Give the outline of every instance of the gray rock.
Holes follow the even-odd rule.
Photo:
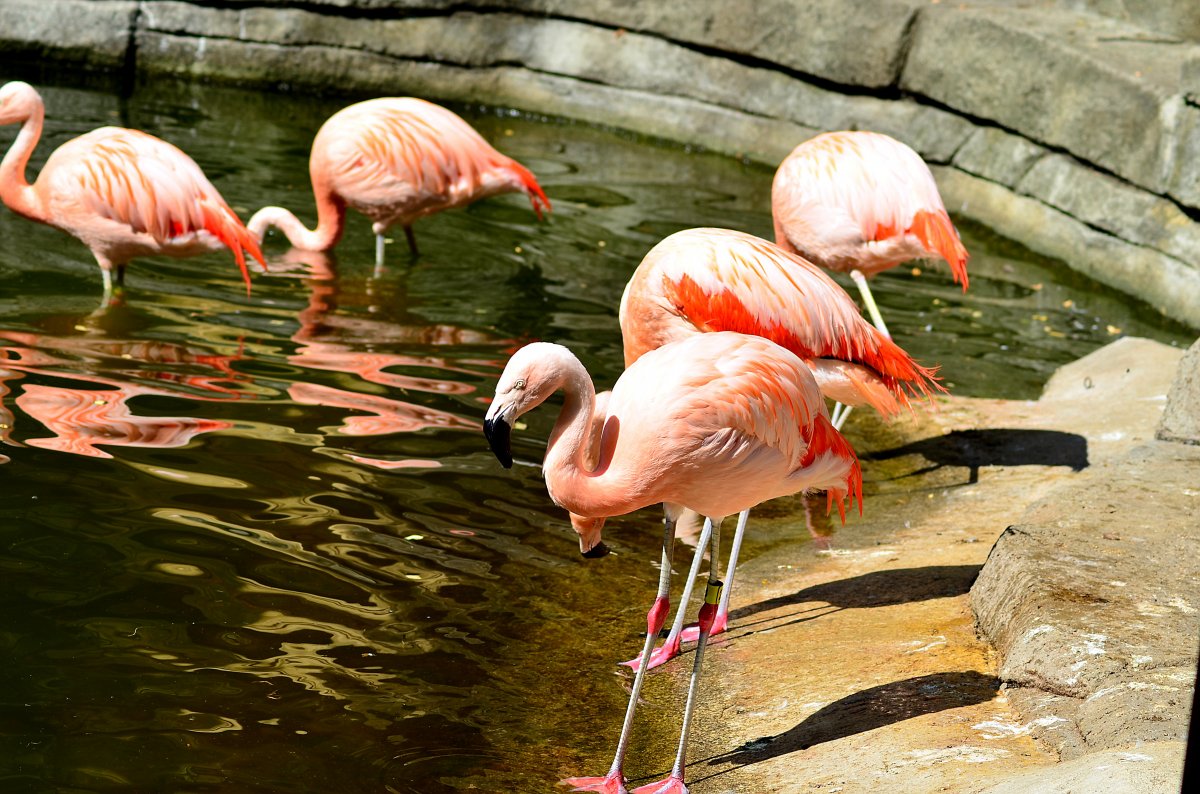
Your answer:
[[[1195,262],[1200,246],[1200,223],[1196,223],[1173,202],[1088,167],[1068,156],[1056,154],[1040,159],[1016,186],[1019,192],[1032,196],[1090,225],[1136,243],[1153,248],[1184,262]]]
[[[1124,748],[1095,753],[1049,767],[1037,769],[1014,776],[1000,784],[984,788],[980,794],[1074,794],[1082,792],[1133,792],[1173,794],[1179,791],[1186,746],[1185,742],[1159,742],[1151,744],[1137,744]]]
[[[1024,138],[993,127],[974,128],[971,135],[954,156],[953,164],[965,172],[1014,188],[1035,163],[1046,154],[1046,150]]]
[[[110,69],[119,68],[125,63],[128,47],[131,40],[137,3],[120,1],[96,3],[85,0],[57,0],[49,6],[45,0],[5,0],[0,6],[0,58],[28,61],[48,58],[64,63]]]
[[[1092,466],[1028,510],[1021,523],[1006,530],[995,545],[970,594],[979,633],[998,649],[1000,678],[1009,685],[1056,695],[1063,703],[1053,716],[1073,724],[1081,741],[1056,743],[1065,758],[1086,751],[1111,749],[1135,741],[1182,741],[1186,738],[1196,663],[1196,637],[1200,627],[1200,602],[1196,601],[1198,538],[1158,516],[1196,514],[1200,497],[1194,489],[1200,449],[1151,441],[1115,459]]]
[[[1168,396],[1167,405],[1157,431],[1157,437],[1162,440],[1196,445],[1200,443],[1200,339],[1187,350],[1180,363]]]
[[[919,16],[910,53],[902,73],[901,86],[968,114],[992,120],[1037,142],[1061,148],[1152,191],[1163,191],[1178,100],[1180,69],[1194,47],[1162,48],[1144,40],[1144,31],[1111,20],[1049,9],[1031,13],[1021,8],[956,6],[949,4],[927,7]]]

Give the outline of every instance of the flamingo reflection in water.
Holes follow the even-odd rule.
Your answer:
[[[417,368],[477,377],[479,373],[452,363],[446,357],[380,352],[368,349],[375,346],[433,347],[468,345],[509,344],[484,333],[448,324],[407,323],[378,319],[365,313],[340,312],[336,260],[331,254],[292,248],[273,269],[277,276],[303,272],[309,289],[308,305],[298,313],[299,328],[290,338],[300,346],[288,358],[289,364],[306,369],[347,374],[391,390],[446,395],[466,395],[474,392],[474,387],[458,378],[425,377],[389,371],[393,368]],[[289,397],[298,403],[344,409],[365,414],[347,416],[333,432],[347,436],[374,436],[439,428],[479,431],[479,422],[437,408],[387,397],[364,390],[346,389],[309,381],[297,381],[288,388]],[[392,460],[352,455],[354,461],[379,468],[430,467],[438,464],[420,459]],[[468,359],[463,363],[494,366],[492,361]]]
[[[232,428],[231,422],[178,416],[140,416],[131,409],[130,400],[142,396],[185,397],[180,385],[188,390],[187,398],[204,401],[224,401],[247,396],[233,385],[236,376],[231,363],[235,357],[219,355],[193,347],[160,342],[126,341],[87,337],[58,337],[22,332],[0,331],[5,368],[0,369],[0,400],[12,391],[8,383],[29,376],[69,380],[87,387],[24,383],[13,402],[24,414],[43,424],[54,436],[24,440],[30,446],[92,457],[112,458],[100,446],[175,448],[184,446],[199,434]],[[0,404],[0,440],[12,445],[20,445],[10,437],[17,420],[12,411]],[[107,376],[81,370],[85,368],[108,370]],[[109,370],[112,361],[121,363]]]

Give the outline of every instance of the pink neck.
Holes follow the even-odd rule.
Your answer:
[[[315,230],[307,229],[292,212],[281,207],[266,207],[256,212],[247,225],[249,230],[260,242],[268,229],[273,226],[279,229],[295,248],[312,251],[328,251],[338,242],[344,230],[345,206],[332,192],[321,188],[318,184],[313,184],[318,214],[318,222]]]
[[[0,200],[14,212],[25,217],[36,220],[42,220],[43,216],[37,196],[33,188],[26,179],[25,173],[29,160],[42,132],[44,119],[44,109],[40,102],[33,107],[24,123],[16,139],[0,163]]]

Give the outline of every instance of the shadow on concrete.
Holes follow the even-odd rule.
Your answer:
[[[946,466],[966,467],[970,470],[968,483],[977,483],[979,470],[982,466],[1019,466],[1023,465],[1068,466],[1078,472],[1089,465],[1087,439],[1079,434],[1049,430],[1012,429],[997,428],[953,431],[944,435],[915,441],[893,449],[861,454],[862,460],[886,460],[911,455],[920,455],[932,464],[901,476],[906,477],[924,474]]]
[[[981,570],[981,565],[957,565],[883,570],[812,586],[793,593],[730,610],[729,616],[734,629],[752,634],[755,621],[748,620],[758,613],[769,612],[790,606],[819,604],[823,607],[811,607],[789,616],[772,615],[769,619],[773,628],[806,621],[844,609],[882,607],[966,594]]]
[[[707,759],[707,763],[743,766],[782,756],[820,743],[832,741],[872,730],[915,717],[955,708],[986,702],[994,698],[999,690],[999,679],[977,671],[953,671],[919,676],[868,688],[826,705],[786,732],[753,740],[729,752]]]

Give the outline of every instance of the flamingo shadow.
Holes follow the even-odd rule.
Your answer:
[[[758,614],[792,606],[818,602],[829,606],[819,611],[815,607],[804,610],[794,620],[774,624],[773,628],[802,622],[845,609],[883,607],[966,594],[975,580],[982,565],[958,565],[882,570],[811,586],[796,592],[730,610],[730,621],[737,624],[738,629],[748,629],[756,622],[747,620]]]
[[[918,440],[893,449],[861,454],[862,460],[886,460],[911,455],[920,455],[932,464],[901,476],[916,476],[947,466],[965,467],[970,470],[968,483],[977,483],[980,468],[984,466],[1019,466],[1023,465],[1068,466],[1078,472],[1089,465],[1087,439],[1079,434],[1051,430],[995,428],[953,431],[944,435]]]
[[[862,690],[824,706],[785,732],[752,740],[735,749],[707,760],[710,765],[731,763],[736,767],[764,761],[819,744],[866,732],[915,717],[991,701],[999,690],[999,679],[977,671],[955,671],[924,675],[888,683]]]

